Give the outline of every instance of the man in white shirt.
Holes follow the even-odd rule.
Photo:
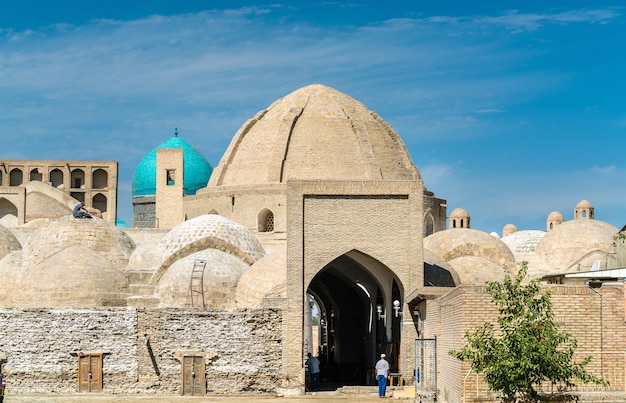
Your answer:
[[[389,374],[389,364],[386,360],[386,355],[381,353],[380,360],[376,364],[377,378],[379,390],[379,397],[383,398],[385,396],[387,381]]]

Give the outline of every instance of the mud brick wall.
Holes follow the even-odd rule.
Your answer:
[[[2,369],[8,381],[7,393],[15,394],[36,393],[74,393],[78,391],[78,356],[80,352],[103,353],[103,393],[181,394],[182,390],[181,359],[186,353],[205,357],[207,390],[209,394],[253,393],[274,393],[280,382],[282,312],[275,310],[227,311],[202,311],[192,310],[133,308],[119,308],[75,309],[71,308],[49,309],[14,309],[0,308],[0,356],[7,357]],[[149,344],[154,354],[159,374],[155,370],[145,342],[145,335],[149,335]]]

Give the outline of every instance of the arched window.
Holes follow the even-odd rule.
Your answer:
[[[260,211],[257,218],[258,226],[258,232],[274,232],[274,215],[272,211],[268,209],[264,209]]]
[[[218,211],[214,209],[212,209],[206,214],[219,215]]]
[[[10,171],[10,181],[9,185],[12,186],[18,186],[22,185],[23,181],[23,173],[20,169],[16,168],[14,168],[14,169]]]
[[[43,176],[41,172],[40,172],[38,168],[35,168],[30,171],[29,181],[41,181],[43,180]]]
[[[0,186],[2,186],[3,182],[3,174],[0,170]]]
[[[62,187],[62,186],[64,182],[63,172],[59,169],[53,169],[50,173],[50,181],[52,186],[56,188]]]
[[[76,169],[71,172],[71,187],[74,188],[82,188],[85,183],[85,175],[83,170],[79,169]]]
[[[104,194],[98,193],[93,197],[92,202],[92,207],[97,209],[101,211],[100,212],[104,214],[107,210],[107,198]]]
[[[92,178],[93,188],[96,189],[104,189],[108,187],[108,172],[102,169],[96,169],[93,173]]]

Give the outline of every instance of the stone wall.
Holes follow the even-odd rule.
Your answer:
[[[278,310],[203,311],[175,309],[128,308],[71,309],[0,309],[0,354],[8,359],[2,367],[12,393],[74,393],[78,391],[78,353],[103,353],[103,393],[180,394],[182,390],[181,362],[183,355],[199,355],[205,357],[207,394],[275,393],[280,386],[281,341],[282,313]],[[154,354],[156,370],[149,354],[147,340]]]

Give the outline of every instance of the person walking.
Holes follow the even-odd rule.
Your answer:
[[[313,357],[311,353],[307,353],[308,358],[306,362],[307,367],[310,374],[311,382],[311,391],[315,391],[319,390],[320,386],[320,363],[317,357]]]
[[[377,377],[379,392],[380,399],[385,397],[387,382],[389,375],[389,364],[386,360],[386,354],[380,354],[380,360],[376,363],[375,368],[377,372]]]

